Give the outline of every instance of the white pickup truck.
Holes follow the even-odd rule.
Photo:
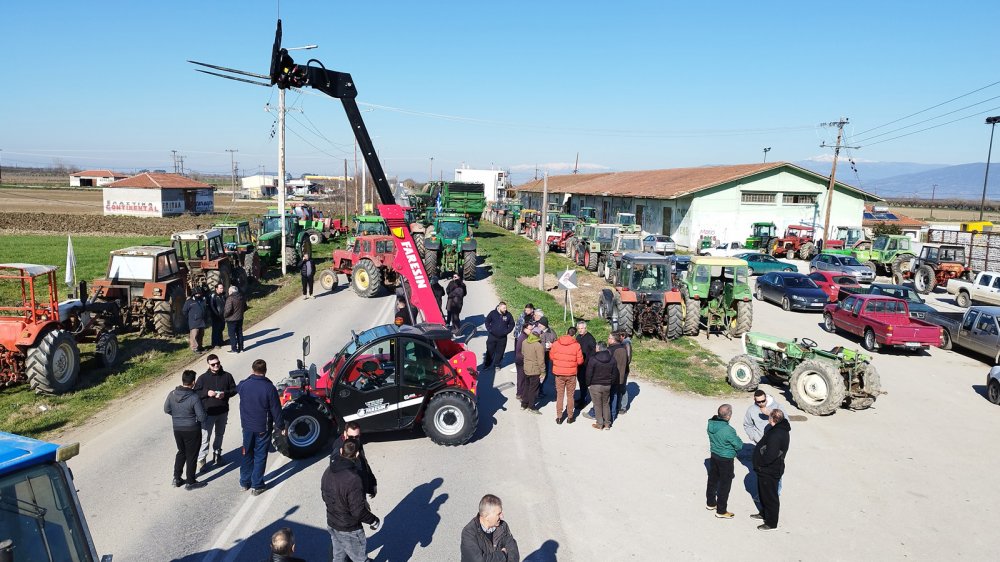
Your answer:
[[[1000,305],[1000,273],[984,271],[977,274],[972,282],[956,279],[949,280],[946,287],[949,294],[955,295],[956,304],[963,308],[967,308],[974,304]]]
[[[703,249],[699,251],[699,255],[719,257],[731,257],[735,255],[749,251],[739,242],[735,242],[724,243],[714,248]]]

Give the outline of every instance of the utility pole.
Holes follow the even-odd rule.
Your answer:
[[[995,124],[1000,121],[1000,116],[987,117],[985,123],[991,126],[991,131],[989,147],[984,180],[984,184],[981,202],[979,221],[983,221],[984,210],[990,164],[993,139],[993,133],[995,129]]]
[[[578,169],[579,159],[579,152],[577,152],[573,171],[573,174],[578,174],[579,168]]]
[[[545,256],[547,248],[547,193],[548,173],[545,172],[543,178],[543,186],[541,226],[541,234],[539,244],[539,269],[538,290],[544,290]]]
[[[353,176],[354,180],[355,192],[355,212],[357,215],[358,209],[358,202],[360,199],[360,195],[358,192],[359,183],[358,180],[358,171],[357,148],[357,141],[355,138],[354,153],[354,170],[355,172]]]
[[[180,175],[184,175],[184,161],[185,157],[183,156],[178,156],[178,158],[180,169]]]
[[[235,202],[236,198],[236,170],[235,153],[239,151],[236,149],[227,149],[225,150],[231,154],[232,183],[232,201]]]
[[[930,207],[930,218],[934,219],[933,218],[933,213],[935,198],[937,184],[933,184],[932,187],[932,195]]]
[[[429,176],[428,182],[432,182],[433,180],[433,165],[434,157],[429,157],[430,163]]]
[[[828,188],[825,212],[824,229],[824,242],[829,239],[830,222],[833,194],[835,189],[837,164],[839,155],[841,148],[860,148],[858,147],[842,147],[841,144],[844,125],[849,123],[849,118],[842,118],[838,121],[821,124],[821,126],[834,126],[838,127],[838,131],[829,184]],[[830,146],[823,143],[820,148],[827,148]]]
[[[343,181],[344,189],[344,226],[347,227],[348,221],[348,201],[347,194],[348,163],[346,157],[344,160],[344,183]]]
[[[286,247],[285,192],[285,92],[285,88],[279,88],[278,143],[278,193],[279,219],[281,227],[281,268],[282,276],[287,275]]]
[[[766,163],[767,154],[771,149],[771,147],[766,147],[764,148],[763,149],[763,163]]]
[[[173,173],[176,174],[178,173],[177,152],[176,150],[171,150],[172,154],[173,169]]]
[[[367,191],[366,193],[367,185],[366,179],[367,175],[367,164],[362,166],[361,196],[361,207],[362,213],[365,213],[366,211]]]

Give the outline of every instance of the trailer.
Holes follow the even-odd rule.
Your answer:
[[[1000,232],[992,231],[957,231],[941,229],[929,229],[928,234],[928,242],[942,244],[963,246],[965,250],[966,265],[971,269],[974,274],[984,271],[1000,271]]]

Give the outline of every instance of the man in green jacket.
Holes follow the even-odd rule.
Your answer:
[[[707,502],[706,509],[716,511],[715,517],[725,519],[732,519],[735,515],[727,510],[727,505],[732,481],[734,477],[734,459],[744,444],[737,434],[734,428],[729,424],[732,414],[732,405],[724,404],[718,408],[717,415],[708,420],[707,430],[710,446],[710,454],[708,470],[708,479],[706,495]]]

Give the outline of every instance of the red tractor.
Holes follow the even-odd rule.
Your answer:
[[[339,285],[338,274],[345,274],[358,295],[367,299],[381,295],[383,287],[393,287],[399,285],[400,277],[397,271],[392,268],[396,257],[397,241],[393,236],[373,235],[356,237],[353,248],[346,250],[334,250],[332,260],[332,266],[320,272],[319,281],[324,290],[331,291]]]
[[[793,259],[797,256],[803,260],[809,260],[818,253],[814,239],[814,228],[810,226],[800,225],[791,225],[786,228],[784,236],[776,240],[770,254],[776,257],[786,257],[786,259]]]

